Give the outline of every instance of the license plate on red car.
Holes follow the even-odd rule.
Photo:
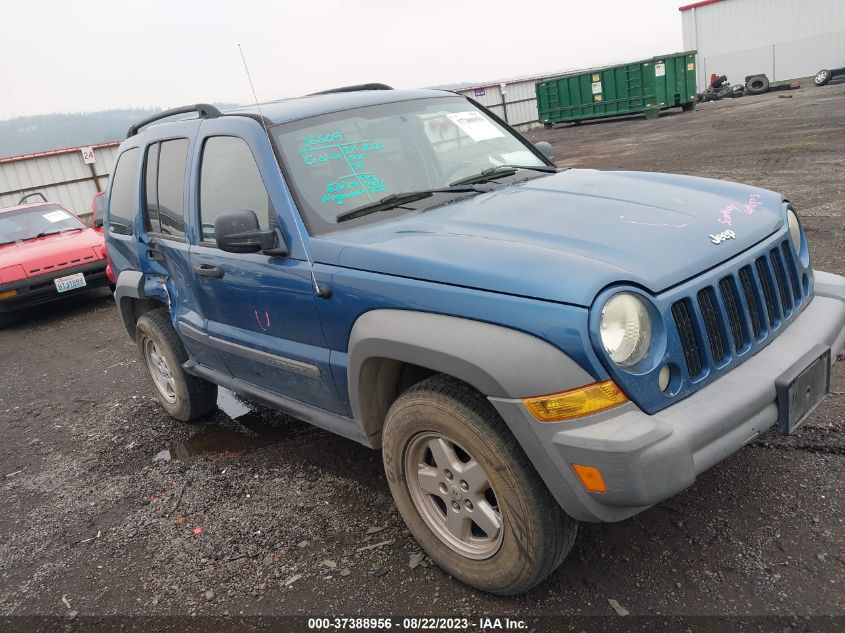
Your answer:
[[[58,292],[61,293],[87,286],[86,285],[86,281],[83,273],[76,273],[71,275],[55,279],[54,283]]]
[[[778,422],[778,432],[782,435],[789,435],[795,432],[826,397],[830,390],[831,351],[829,347],[818,345],[776,380],[777,401],[779,417]]]

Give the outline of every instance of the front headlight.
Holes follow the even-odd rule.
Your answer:
[[[630,367],[644,358],[648,351],[651,340],[651,325],[648,310],[644,302],[634,294],[623,292],[615,295],[607,301],[601,311],[600,324],[600,334],[603,346],[613,362],[622,367]]]
[[[795,212],[791,209],[787,209],[787,218],[791,241],[795,252],[799,255],[801,248],[801,230],[800,223]]]

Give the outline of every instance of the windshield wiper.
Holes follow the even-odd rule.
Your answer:
[[[510,165],[498,165],[484,170],[478,174],[457,180],[451,183],[452,186],[458,185],[480,183],[495,179],[501,177],[506,177],[514,174],[520,169],[553,173],[557,173],[557,168],[549,165],[526,166]]]
[[[454,183],[448,187],[423,190],[412,192],[403,192],[390,194],[376,201],[338,215],[334,220],[338,223],[358,218],[375,212],[392,209],[402,205],[429,197],[437,193],[485,193],[488,189],[481,189],[469,184],[465,186],[458,186]]]
[[[19,242],[19,240],[12,240],[10,241],[0,242],[0,247],[7,245],[14,244]]]
[[[56,235],[66,232],[75,231],[80,231],[84,229],[77,227],[72,228],[67,228],[55,231],[45,232],[38,233],[35,237],[35,239],[49,236]],[[28,239],[33,239],[32,237]]]

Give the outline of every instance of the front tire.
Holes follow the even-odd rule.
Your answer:
[[[15,316],[14,313],[0,313],[0,329],[3,329],[13,324],[15,320]]]
[[[451,576],[479,589],[502,595],[520,594],[537,585],[558,567],[572,547],[578,523],[563,512],[494,408],[483,396],[465,384],[440,374],[413,386],[396,400],[388,412],[383,431],[383,456],[386,475],[396,504],[410,531],[429,556]]]
[[[187,353],[172,325],[167,310],[162,308],[151,311],[141,316],[136,323],[136,339],[140,355],[153,384],[156,395],[159,401],[170,416],[181,421],[189,422],[205,416],[215,408],[217,399],[217,385],[186,373],[181,365],[188,360]]]

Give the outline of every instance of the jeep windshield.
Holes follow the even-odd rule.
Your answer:
[[[279,148],[288,180],[311,233],[320,234],[443,204],[461,197],[477,195],[485,188],[466,186],[471,183],[506,184],[527,178],[543,176],[554,169],[540,158],[533,148],[463,97],[434,97],[363,107],[320,115],[274,126],[271,131]]]
[[[85,230],[85,226],[77,217],[57,205],[41,205],[13,211],[7,211],[0,213],[0,246],[16,243],[71,231]]]

